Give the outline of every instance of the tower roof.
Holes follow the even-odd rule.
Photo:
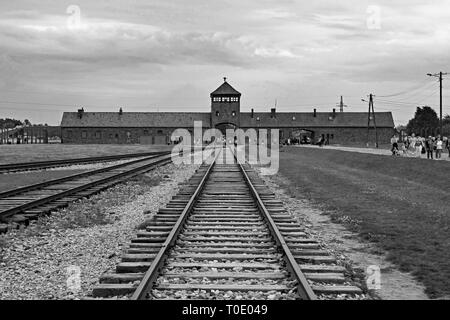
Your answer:
[[[211,96],[216,95],[237,95],[241,96],[241,93],[240,93],[231,86],[226,80],[226,78],[224,78],[224,83],[211,93]]]

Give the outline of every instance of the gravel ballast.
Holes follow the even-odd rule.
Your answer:
[[[136,227],[144,221],[146,217],[154,214],[170,200],[178,191],[178,184],[190,178],[198,166],[188,165],[176,166],[171,164],[147,173],[144,178],[119,185],[89,199],[82,200],[39,221],[19,230],[13,230],[0,237],[0,299],[81,299],[90,296],[94,285],[105,271],[114,270],[124,249],[137,232]],[[90,216],[90,210],[96,210],[95,219]],[[159,185],[155,185],[154,181],[159,181]]]

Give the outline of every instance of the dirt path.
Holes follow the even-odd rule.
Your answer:
[[[280,175],[262,177],[276,195],[285,205],[288,210],[293,214],[298,217],[299,221],[310,227],[311,233],[316,239],[324,243],[328,249],[338,256],[345,256],[353,267],[365,270],[370,266],[379,266],[381,273],[381,289],[375,291],[375,295],[381,299],[390,300],[421,300],[430,299],[424,292],[425,288],[414,279],[410,274],[399,271],[396,267],[386,260],[386,256],[371,243],[360,240],[357,234],[349,231],[342,225],[333,222],[328,214],[321,209],[317,208],[310,204],[308,200],[300,198],[292,198],[282,187],[288,185],[287,179]]]
[[[302,145],[300,146],[295,146],[293,147],[306,148],[315,148],[320,149],[318,148],[333,150],[337,150],[351,152],[355,152],[362,153],[379,155],[392,156],[391,150],[380,148],[379,149],[373,148],[347,147],[341,146],[325,146],[321,147],[308,145]],[[409,152],[405,155],[401,154],[401,157],[414,158],[418,158],[422,159],[427,160],[426,154],[420,154],[420,156]],[[438,159],[438,161],[450,161],[450,158],[447,150],[443,150],[442,157],[441,159]]]

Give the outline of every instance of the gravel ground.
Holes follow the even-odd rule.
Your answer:
[[[135,235],[137,226],[144,221],[147,214],[154,214],[177,193],[179,183],[189,179],[197,166],[176,166],[171,164],[146,174],[143,178],[117,186],[89,199],[85,199],[53,214],[47,218],[43,218],[24,229],[14,230],[0,237],[0,299],[81,299],[90,295],[101,274],[108,270],[113,270],[120,259],[123,249]],[[152,185],[151,181],[156,179],[161,182],[156,186]]]

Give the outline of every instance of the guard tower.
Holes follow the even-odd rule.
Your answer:
[[[227,128],[235,129],[240,126],[240,100],[241,94],[236,90],[227,82],[227,78],[224,78],[224,83],[218,88],[210,94],[211,100],[211,127],[220,129],[225,135]]]

